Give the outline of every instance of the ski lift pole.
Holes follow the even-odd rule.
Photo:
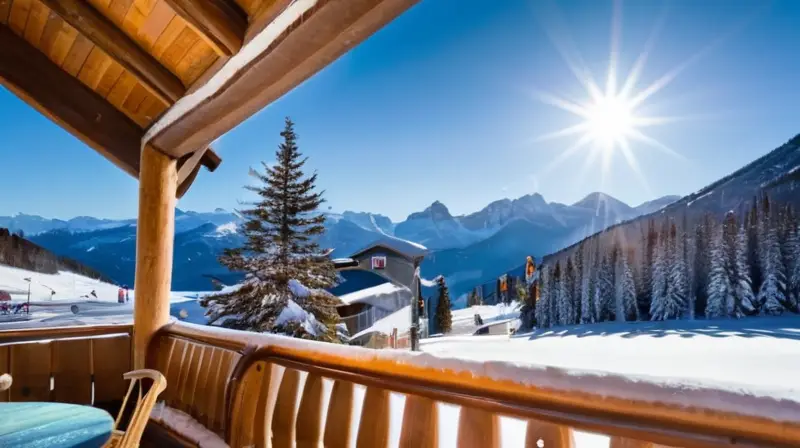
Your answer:
[[[419,351],[419,308],[418,306],[420,294],[420,275],[418,267],[415,271],[412,283],[413,297],[411,307],[411,322],[409,334],[410,339],[411,351]]]
[[[30,314],[30,305],[31,285],[31,279],[30,277],[28,278],[23,279],[26,280],[28,284],[27,303],[27,314]]]

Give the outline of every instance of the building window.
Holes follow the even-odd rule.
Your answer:
[[[373,256],[371,259],[371,266],[373,270],[384,270],[386,267],[386,256]]]

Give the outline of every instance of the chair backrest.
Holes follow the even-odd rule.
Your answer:
[[[130,380],[129,387],[114,425],[115,431],[118,426],[126,407],[131,394],[138,382],[138,396],[135,409],[124,434],[117,448],[121,448],[138,447],[146,425],[158,397],[165,389],[167,385],[166,379],[160,372],[150,369],[142,369],[129,372],[123,375],[126,380]],[[145,379],[152,380],[153,384],[144,396],[142,395],[143,385],[141,381]]]
[[[13,382],[12,377],[10,374],[4,374],[0,375],[0,391],[4,391],[10,388]]]

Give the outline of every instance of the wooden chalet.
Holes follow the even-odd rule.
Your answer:
[[[390,436],[390,392],[406,396],[398,443],[405,447],[436,447],[440,438],[439,402],[458,406],[457,438],[459,447],[499,447],[499,415],[527,421],[526,447],[570,447],[574,429],[611,435],[611,447],[687,446],[800,446],[800,423],[780,417],[791,414],[780,401],[721,391],[647,388],[614,376],[572,380],[553,371],[511,366],[492,368],[476,362],[437,362],[427,355],[373,350],[296,340],[169,321],[169,306],[176,199],[186,192],[203,167],[212,172],[222,162],[212,148],[216,139],[305,80],[412,6],[416,0],[0,0],[0,82],[9,90],[140,182],[133,325],[101,325],[0,331],[0,371],[13,375],[13,387],[0,393],[0,401],[54,401],[111,406],[126,394],[122,373],[145,367],[158,370],[166,377],[165,405],[183,412],[233,447],[309,447],[386,446]],[[163,446],[197,446],[196,436],[152,419],[142,445]]]

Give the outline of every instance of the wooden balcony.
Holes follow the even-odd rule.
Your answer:
[[[374,350],[296,340],[173,322],[157,332],[147,348],[147,367],[158,369],[166,376],[169,385],[162,397],[166,406],[184,412],[233,447],[300,446],[348,447],[353,440],[358,447],[388,446],[390,438],[403,447],[437,447],[442,433],[454,433],[459,447],[499,447],[501,417],[517,418],[519,437],[529,447],[571,447],[575,430],[611,435],[611,447],[648,447],[661,445],[679,447],[752,446],[771,447],[800,446],[800,426],[796,421],[781,421],[771,418],[779,411],[786,415],[797,415],[797,406],[764,398],[749,397],[721,391],[700,390],[689,396],[682,390],[620,382],[619,377],[598,377],[592,380],[593,389],[586,389],[583,378],[567,386],[553,372],[504,364],[442,360],[423,354]],[[112,408],[125,392],[122,374],[132,366],[131,325],[108,325],[62,328],[48,328],[0,332],[0,371],[10,371],[15,379],[11,390],[0,394],[0,401],[62,401]],[[184,434],[155,418],[148,429],[151,438],[168,433],[174,443],[184,446],[196,445],[197,434]],[[625,393],[626,388],[637,389],[637,393]],[[677,399],[662,399],[679,393]]]

